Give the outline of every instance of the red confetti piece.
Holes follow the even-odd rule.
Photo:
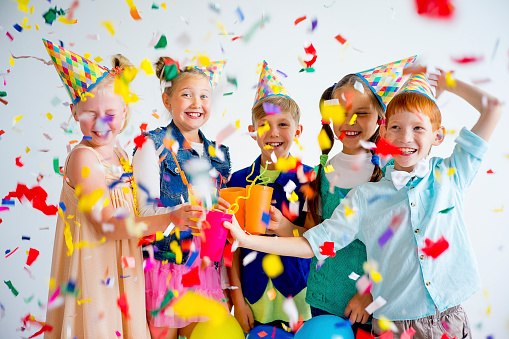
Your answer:
[[[0,130],[0,136],[6,133],[5,132],[4,130]]]
[[[16,247],[13,251],[10,252],[4,257],[7,258],[19,249],[19,247]]]
[[[284,217],[293,222],[298,216],[299,215],[292,214],[288,207],[285,201],[284,203],[283,201],[282,206],[282,211],[281,211]]]
[[[9,104],[8,103],[7,101],[1,98],[0,97],[0,102],[1,102],[5,105]]]
[[[339,141],[340,139],[342,141],[346,135],[346,132],[344,131],[342,131],[339,137]]]
[[[230,40],[234,41],[238,39],[240,39],[244,36],[237,36],[235,37],[234,37]]]
[[[298,17],[300,18],[296,19],[294,24],[296,25],[298,24],[307,18],[306,16],[301,16],[303,17]]]
[[[16,191],[11,192],[3,199],[17,198],[21,203],[21,199],[24,197],[31,202],[33,207],[41,211],[46,215],[56,215],[58,211],[57,206],[53,205],[47,205],[46,200],[48,195],[46,191],[40,186],[34,186],[33,188],[29,189],[26,185],[18,183]]]
[[[440,18],[444,19],[451,18],[455,8],[454,7],[449,0],[415,0],[417,7],[417,13],[420,15],[429,17],[434,18]]]
[[[397,155],[401,154],[401,152],[400,148],[393,145],[388,142],[384,139],[380,138],[378,142],[376,144],[376,154],[385,155]]]
[[[12,35],[8,32],[6,32],[6,36],[12,41],[13,41],[13,39]]]
[[[427,256],[431,256],[434,260],[435,259],[439,256],[446,250],[449,248],[449,244],[446,239],[442,236],[441,235],[440,239],[435,242],[434,242],[430,239],[425,239],[425,243],[426,245],[422,250]]]
[[[314,44],[310,44],[308,47],[304,47],[304,49],[307,54],[316,55],[316,50],[313,45]]]
[[[332,242],[323,242],[325,243],[321,246],[319,246],[320,252],[320,254],[331,257],[335,257],[336,253],[334,251],[334,243]]]
[[[335,38],[340,44],[344,44],[346,41],[346,39],[340,35],[338,34]]]
[[[305,62],[307,68],[313,67],[311,66],[316,62],[317,58],[317,55],[314,55],[312,59],[308,61],[304,61],[304,64]]]
[[[232,247],[233,244],[231,243],[227,243],[225,246],[223,253],[223,257],[225,266],[230,267],[232,267],[233,256]]]
[[[352,104],[354,96],[354,92],[344,92],[343,94],[346,100],[346,105],[345,109],[346,111],[350,111],[352,108]]]
[[[129,307],[125,293],[124,292],[117,300],[117,304],[125,318],[128,319],[130,319],[129,311]]]
[[[142,134],[134,138],[134,142],[137,148],[141,149],[143,145],[146,141],[147,137],[144,135]]]
[[[199,268],[200,267],[196,266],[187,273],[182,276],[182,286],[185,287],[190,287],[201,284],[200,283],[199,272]]]
[[[43,325],[43,327],[37,332],[31,336],[27,338],[33,338],[38,336],[45,332],[51,332],[53,329],[53,327],[49,325]]]
[[[27,258],[26,265],[31,266],[33,262],[37,259],[39,255],[39,251],[35,249],[31,248],[30,247],[28,256]]]
[[[470,56],[470,57],[457,58],[451,57],[451,60],[456,63],[461,64],[465,64],[478,62],[483,60],[483,58],[482,56],[478,57],[474,56]]]
[[[23,167],[24,165],[25,164],[21,163],[20,158],[21,160],[21,156],[20,156],[18,157],[17,157],[15,162],[18,167]]]
[[[494,174],[494,173],[491,169],[487,171],[487,174]]]

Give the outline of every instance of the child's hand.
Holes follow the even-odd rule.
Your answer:
[[[240,302],[239,305],[234,305],[234,315],[237,320],[241,326],[243,331],[248,334],[250,331],[254,326],[254,319],[252,311],[248,304],[245,302]]]
[[[224,213],[226,213],[228,208],[230,207],[230,203],[223,198],[222,197],[218,197],[218,203],[216,207],[216,209]]]
[[[245,242],[246,237],[248,236],[245,232],[240,226],[234,215],[233,215],[231,223],[226,221],[223,224],[224,227],[227,228],[234,239],[239,241],[239,245],[242,246]]]
[[[441,94],[442,94],[444,90],[448,90],[450,88],[447,86],[446,75],[447,77],[447,72],[437,68],[438,72],[430,73],[428,77],[429,82],[430,80],[430,85],[435,88],[436,93],[435,96],[438,99]]]
[[[356,322],[362,323],[364,324],[368,321],[369,317],[369,313],[365,309],[373,300],[371,293],[362,294],[356,293],[349,302],[345,310],[345,316],[349,318],[349,319],[352,324]]]
[[[203,207],[194,205],[183,204],[178,208],[170,213],[172,217],[171,218],[173,223],[177,227],[182,231],[188,230],[190,228],[198,228],[198,223],[199,223],[198,219],[204,215],[205,211]],[[192,218],[197,220],[189,220]]]
[[[270,221],[268,226],[268,230],[273,231],[274,233],[279,235],[279,233],[281,230],[282,221],[283,217],[282,213],[278,209],[273,206],[271,206],[271,208]]]

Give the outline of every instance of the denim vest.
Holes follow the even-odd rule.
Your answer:
[[[165,148],[160,156],[166,156],[160,165],[160,199],[162,204],[166,207],[172,207],[182,203],[181,196],[187,203],[188,199],[188,188],[183,182],[174,158],[169,150]],[[186,163],[192,159],[200,156],[194,149],[185,147],[185,138],[173,121],[166,127],[160,127],[145,134],[154,141],[156,150],[162,145],[164,137],[177,141],[179,145],[179,150],[175,155],[181,169],[183,169]],[[217,157],[212,157],[209,153],[209,146],[215,147],[215,142],[212,142],[205,138],[204,134],[199,130],[198,132],[204,146],[204,152],[203,157],[210,161],[212,166],[219,174],[217,178],[216,187],[223,188],[229,175],[231,170],[231,166],[229,150],[227,146],[221,145],[220,150],[224,153],[225,160],[221,160]],[[157,247],[158,251],[154,253],[154,259],[162,261],[172,259],[162,253],[167,252],[171,252],[169,245],[176,237],[172,234],[164,239],[153,243]],[[190,232],[180,232],[181,236],[181,240],[193,238]],[[188,253],[183,253],[182,264],[186,262]]]
[[[286,297],[296,295],[306,287],[309,273],[311,259],[307,259],[292,257],[280,256],[284,269],[283,273],[271,280],[278,291]],[[265,254],[260,252],[253,261],[248,265],[241,267],[242,290],[245,298],[252,304],[258,301],[262,296],[267,286],[268,278],[262,267],[262,261]],[[296,225],[303,226],[306,217],[306,213],[302,211],[304,199],[303,194],[300,190],[301,184],[298,179],[296,173],[286,172],[281,172],[275,182],[266,185],[273,188],[272,200],[276,202],[272,204],[281,211],[283,202],[289,205],[284,187],[291,179],[296,185],[295,192],[299,199],[299,216],[292,222]],[[228,187],[245,187],[250,184],[246,179],[251,172],[252,165],[234,173],[228,183]],[[255,160],[253,173],[250,178],[251,180],[260,174],[261,155]],[[252,250],[240,248],[241,254],[241,259],[248,255]],[[313,169],[306,165],[303,165],[305,173]]]

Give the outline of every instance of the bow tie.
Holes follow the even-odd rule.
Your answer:
[[[399,190],[404,187],[405,187],[408,182],[411,178],[416,176],[422,178],[428,173],[429,169],[429,163],[428,159],[422,159],[414,166],[414,170],[411,172],[400,171],[396,171],[391,172],[391,177],[394,185],[397,190]]]

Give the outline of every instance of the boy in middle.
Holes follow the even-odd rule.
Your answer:
[[[300,110],[295,101],[289,97],[287,92],[264,60],[254,105],[252,109],[252,124],[249,129],[261,149],[261,154],[251,165],[232,174],[228,187],[245,187],[252,183],[246,179],[254,180],[262,171],[267,186],[273,187],[272,204],[281,211],[283,203],[290,206],[284,188],[291,180],[296,186],[294,190],[299,202],[299,213],[293,223],[298,226],[304,226],[306,215],[302,210],[304,198],[300,189],[302,185],[297,178],[297,173],[278,171],[271,159],[273,151],[277,158],[288,158],[291,146],[294,140],[300,138],[303,128],[299,123]],[[258,253],[253,261],[244,266],[242,261],[252,250],[242,248],[234,253],[232,266],[229,270],[230,285],[239,287],[230,291],[234,307],[234,314],[246,334],[256,325],[265,324],[282,328],[282,323],[288,326],[289,318],[283,310],[283,302],[291,295],[299,313],[305,321],[311,318],[310,306],[305,302],[307,281],[309,273],[310,259],[280,256],[284,270],[278,277],[270,278],[263,271],[262,260],[266,254]],[[261,135],[257,132],[259,128],[267,125],[271,128]],[[281,113],[273,113],[267,108],[279,106]],[[303,165],[304,172],[312,171],[311,167]],[[268,114],[264,109],[264,103]]]

